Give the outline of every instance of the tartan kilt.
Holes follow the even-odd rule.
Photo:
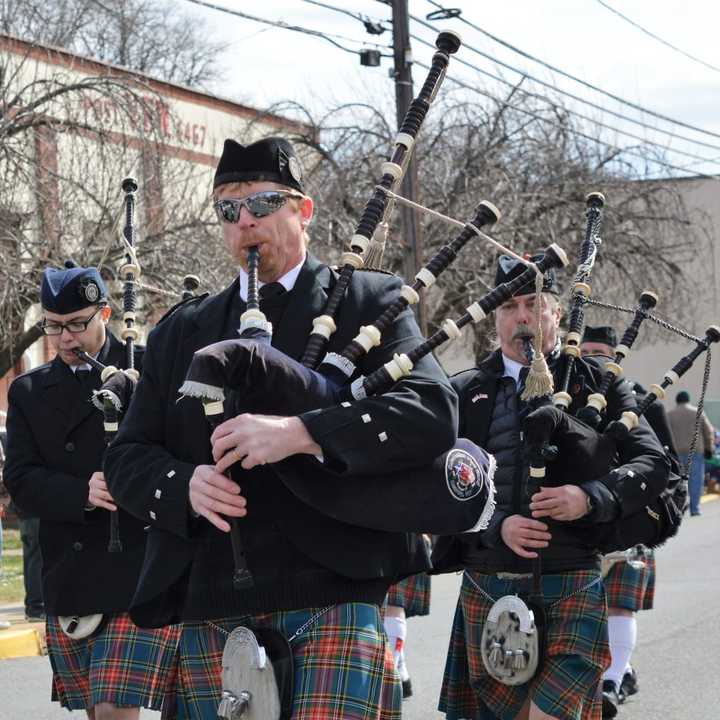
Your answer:
[[[406,617],[421,616],[428,615],[430,611],[431,577],[426,573],[420,573],[408,577],[389,588],[385,604],[404,608]]]
[[[635,569],[628,563],[623,561],[615,563],[610,569],[604,581],[608,607],[623,608],[631,611],[648,610],[652,609],[654,605],[654,600],[656,565],[655,555],[651,553],[646,559],[645,568]]]
[[[386,642],[378,606],[364,603],[348,603],[332,606],[291,643],[294,665],[294,694],[292,720],[400,720],[402,699],[399,679],[395,671],[392,653]],[[179,664],[175,687],[171,688],[163,712],[163,720],[216,720],[218,706],[222,692],[221,664],[226,635],[204,622],[189,622],[182,626],[179,648]],[[284,611],[212,621],[228,632],[240,625],[258,628],[273,628],[289,638],[321,608],[309,608],[295,611]]]
[[[89,709],[100,703],[109,703],[118,707],[142,707],[160,711],[174,669],[179,631],[177,625],[153,630],[137,628],[126,613],[106,615],[98,633],[86,638],[74,641],[62,631],[57,616],[48,616],[46,623],[48,653],[53,671],[52,698],[70,710]]]
[[[496,599],[508,594],[525,593],[530,589],[531,579],[504,580],[466,570],[461,589],[453,625],[439,705],[448,720],[514,720],[528,697],[542,710],[558,720],[601,720],[601,700],[599,689],[603,672],[610,664],[604,591],[600,582],[581,592],[576,592],[599,575],[594,571],[578,571],[542,577],[543,593],[547,605],[566,597],[557,605],[546,607],[547,627],[545,656],[538,672],[531,682],[520,686],[507,686],[496,681],[487,674],[481,659],[481,637],[484,621],[493,603],[479,593],[468,578],[468,573],[483,590]]]

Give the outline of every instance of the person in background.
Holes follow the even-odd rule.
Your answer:
[[[668,419],[682,468],[690,461],[689,480],[690,512],[692,516],[700,516],[700,499],[703,493],[705,469],[705,460],[714,457],[714,430],[705,413],[701,415],[700,428],[694,450],[691,456],[691,447],[695,430],[697,407],[690,404],[690,394],[685,391],[679,391],[676,396],[676,407],[668,412]]]

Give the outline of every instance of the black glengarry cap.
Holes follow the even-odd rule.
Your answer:
[[[503,255],[498,258],[495,279],[495,286],[515,279],[527,269],[527,265],[510,256]],[[558,285],[555,271],[551,268],[544,274],[543,291],[557,295],[560,295],[560,290]],[[516,296],[527,295],[535,292],[535,283],[533,279],[513,294]],[[543,254],[534,254],[527,259],[532,262],[538,262],[543,256]]]
[[[237,182],[268,181],[278,183],[303,193],[303,171],[302,166],[290,142],[280,137],[269,137],[244,146],[231,139],[225,140],[222,154],[215,173],[213,189],[225,184]]]

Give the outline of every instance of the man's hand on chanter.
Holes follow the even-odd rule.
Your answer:
[[[89,480],[89,485],[88,502],[90,506],[103,508],[113,512],[117,511],[117,507],[113,498],[108,489],[103,472],[98,471],[93,473]]]
[[[246,499],[240,494],[241,490],[239,485],[219,472],[214,465],[201,465],[196,467],[189,484],[189,500],[192,508],[196,514],[204,517],[221,531],[230,532],[230,523],[221,516],[242,517],[247,514]]]
[[[547,524],[519,515],[511,515],[502,522],[501,529],[501,536],[506,546],[519,556],[528,559],[536,558],[538,554],[529,548],[541,549],[547,547],[551,539]]]

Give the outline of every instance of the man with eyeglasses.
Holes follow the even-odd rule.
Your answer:
[[[93,391],[101,386],[100,374],[77,357],[80,349],[105,365],[125,366],[125,347],[106,328],[111,313],[104,282],[96,269],[79,267],[69,260],[63,269],[47,268],[43,274],[41,290],[42,329],[56,355],[53,360],[15,379],[8,395],[6,485],[16,506],[23,512],[39,518],[48,650],[53,671],[52,698],[70,710],[85,710],[91,720],[137,720],[140,706],[160,710],[164,686],[175,658],[177,629],[143,630],[133,624],[127,612],[141,567],[145,541],[143,523],[117,508],[101,470],[105,448],[102,416],[90,401]],[[60,618],[99,616],[103,618],[97,630],[87,637],[70,636],[61,626]],[[108,550],[110,512],[119,512],[124,551],[110,554]]]
[[[282,386],[258,389],[278,399],[273,415],[242,413],[223,422],[210,438],[200,401],[177,396],[194,351],[219,340],[236,338],[240,315],[246,308],[248,248],[259,247],[260,308],[273,324],[273,345],[295,359],[302,358],[314,318],[321,315],[338,274],[309,254],[307,228],[313,216],[313,201],[304,191],[302,168],[291,144],[282,138],[270,138],[245,146],[226,139],[214,180],[214,200],[225,244],[240,274],[220,294],[188,301],[159,323],[149,338],[144,369],[128,416],[109,452],[105,467],[111,491],[119,503],[150,524],[145,566],[132,609],[133,619],[153,627],[182,620],[177,696],[178,718],[216,719],[222,692],[221,659],[228,632],[237,626],[277,631],[289,640],[293,667],[292,718],[400,718],[401,692],[383,632],[379,609],[391,581],[428,568],[422,538],[365,530],[333,519],[295,497],[274,472],[273,465],[292,455],[305,454],[311,464],[336,470],[339,484],[348,476],[371,475],[427,463],[451,446],[455,438],[455,398],[442,371],[432,357],[422,361],[385,395],[287,417]],[[372,323],[398,294],[401,284],[398,278],[374,272],[356,272],[342,304],[329,351],[340,352],[362,326]],[[423,342],[411,312],[405,311],[392,324],[380,345],[359,362],[364,375]],[[236,518],[254,585],[248,589],[234,589],[229,519]],[[259,698],[251,699],[257,717],[265,717]],[[222,473],[232,465],[239,485]]]

